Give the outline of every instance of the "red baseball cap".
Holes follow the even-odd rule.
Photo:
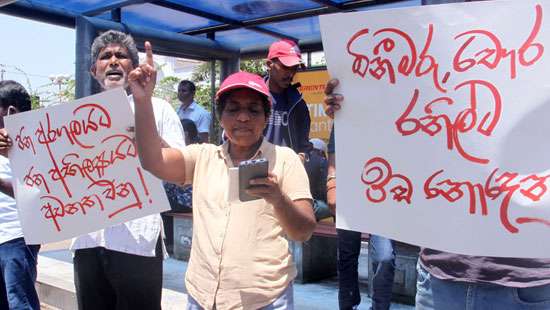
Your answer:
[[[239,71],[239,72],[232,74],[225,79],[222,83],[219,89],[216,94],[216,102],[218,102],[219,98],[225,93],[232,90],[240,88],[246,88],[251,89],[258,92],[269,99],[267,100],[271,103],[269,90],[263,78],[258,75],[243,71]]]
[[[293,41],[285,39],[272,43],[269,49],[268,58],[270,60],[277,58],[283,64],[288,67],[292,67],[298,65],[304,65],[301,58],[301,53],[299,47]]]

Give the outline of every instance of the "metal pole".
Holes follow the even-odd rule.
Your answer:
[[[76,17],[76,49],[75,82],[76,82],[75,89],[75,94],[76,98],[81,98],[90,95],[99,91],[99,87],[90,74],[90,69],[92,65],[91,56],[91,46],[96,35],[96,28],[86,19],[82,17]]]
[[[211,121],[209,131],[209,138],[211,143],[217,144],[221,140],[215,133],[215,123],[217,123],[216,110],[215,98],[216,70],[216,61],[214,58],[210,63],[210,87]],[[215,40],[215,33],[208,33],[207,38],[211,40]]]
[[[214,142],[213,143],[218,145],[219,139],[218,135],[215,135],[215,123],[217,122],[216,111],[215,97],[216,85],[216,60],[212,60],[210,64],[211,64],[210,69],[210,77],[211,77],[210,81],[211,115],[211,119],[212,119],[209,130],[210,132],[210,142]],[[213,140],[216,139],[217,141]]]
[[[466,0],[422,0],[422,5],[442,4],[450,3],[454,3],[467,2]]]
[[[103,31],[111,29],[131,34],[136,42],[138,49],[142,47],[145,40],[151,42],[155,53],[168,56],[206,60],[217,59],[224,59],[234,57],[238,57],[240,50],[234,47],[225,45],[205,38],[194,37],[192,36],[160,30],[143,26],[126,23],[123,24],[99,18],[87,17],[79,17],[88,21],[94,27],[96,31]]]
[[[235,72],[239,71],[240,60],[237,56],[232,58],[226,59],[222,61],[221,68],[221,72],[220,81],[223,81],[226,77]]]

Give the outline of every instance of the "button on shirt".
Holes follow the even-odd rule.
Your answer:
[[[226,142],[222,147],[209,144],[193,144],[184,149],[186,183],[193,184],[193,236],[191,253],[188,268],[186,272],[186,287],[189,294],[205,309],[213,309],[215,302],[217,309],[258,309],[272,303],[285,289],[296,276],[296,270],[285,234],[274,212],[274,207],[262,199],[247,202],[229,201],[230,174],[228,169],[233,167]],[[276,146],[264,140],[254,158],[266,158],[269,162],[269,170],[276,175],[282,190],[291,200],[311,199],[307,175],[299,157],[289,148]]]
[[[177,113],[180,119],[188,119],[192,120],[195,124],[199,133],[208,133],[209,131],[211,120],[211,116],[209,112],[201,106],[194,101],[188,106],[185,110],[182,105],[178,108]]]
[[[4,243],[17,238],[23,237],[22,229],[20,223],[15,199],[10,196],[0,192],[0,244]],[[0,179],[10,183],[12,178],[12,173],[8,157],[0,156]]]
[[[116,251],[143,256],[155,256],[155,252],[156,244],[162,230],[162,222],[160,214],[155,214],[112,226],[108,228],[74,238],[71,247],[73,251],[78,249],[98,247],[102,247]],[[176,113],[169,103],[159,98],[152,98],[154,116],[158,132],[162,139],[172,147],[178,148],[182,149],[185,145],[182,126]],[[129,95],[130,106],[134,111],[134,104],[133,97]]]

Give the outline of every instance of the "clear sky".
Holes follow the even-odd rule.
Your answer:
[[[74,29],[67,28],[10,16],[0,13],[0,60],[0,70],[5,69],[4,78],[18,81],[27,88],[29,87],[24,74],[18,71],[16,67],[25,72],[29,77],[32,90],[42,92],[52,88],[41,87],[52,83],[47,76],[61,74],[68,74],[74,77],[75,49],[75,33]]]

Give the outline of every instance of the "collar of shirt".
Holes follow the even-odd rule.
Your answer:
[[[193,101],[187,108],[183,108],[183,102],[182,104],[180,100],[180,104],[181,103],[178,109],[179,110],[183,112],[192,111],[196,108],[197,104],[196,101]]]
[[[233,162],[231,159],[229,152],[229,142],[227,139],[218,149],[218,155],[228,163],[229,168],[230,168],[234,167]],[[273,147],[273,145],[267,142],[267,140],[262,138],[262,142],[260,146],[253,156],[249,159],[254,159],[261,158],[265,153],[269,151],[268,149],[269,147]]]

